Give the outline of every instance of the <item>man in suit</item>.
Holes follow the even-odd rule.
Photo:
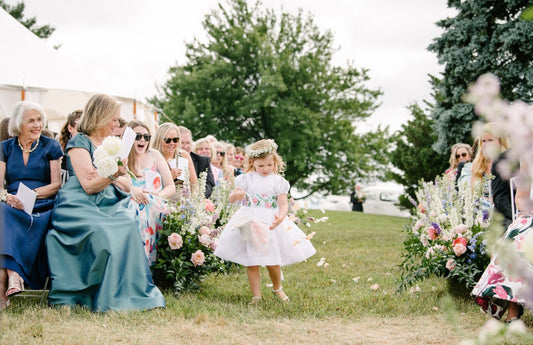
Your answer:
[[[191,131],[187,128],[182,126],[178,126],[180,133],[180,140],[181,148],[189,153],[193,162],[198,179],[201,172],[207,171],[207,175],[205,191],[205,197],[209,198],[215,185],[214,178],[211,168],[210,159],[209,157],[200,156],[192,151],[192,143],[193,145],[192,135]]]

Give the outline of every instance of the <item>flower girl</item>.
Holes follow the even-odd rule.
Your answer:
[[[250,304],[258,303],[261,299],[260,278],[260,266],[266,266],[273,285],[273,291],[281,301],[286,303],[289,299],[282,290],[281,282],[282,276],[280,266],[286,265],[302,261],[313,255],[316,251],[307,237],[294,223],[287,218],[288,207],[287,194],[289,190],[289,182],[279,175],[284,170],[285,164],[277,151],[277,145],[272,139],[259,141],[249,146],[246,151],[245,164],[245,174],[240,175],[235,178],[235,189],[229,194],[229,201],[233,203],[242,201],[244,205],[236,212],[225,227],[215,251],[215,255],[225,260],[247,266],[247,273],[253,296]]]

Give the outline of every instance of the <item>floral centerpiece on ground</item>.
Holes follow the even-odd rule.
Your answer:
[[[182,192],[182,198],[171,207],[171,212],[166,218],[158,242],[158,258],[153,267],[156,282],[159,286],[171,288],[177,293],[187,290],[198,290],[203,279],[210,273],[225,273],[228,266],[225,262],[214,255],[218,239],[223,227],[236,210],[238,206],[227,201],[232,188],[231,184],[221,183],[215,188],[210,200],[204,197],[205,183],[206,178],[204,172],[198,182],[200,188],[192,191],[186,178]]]
[[[402,273],[399,285],[399,290],[403,290],[416,282],[434,275],[449,278],[469,289],[473,287],[489,262],[489,257],[486,251],[486,242],[482,236],[490,224],[492,216],[492,208],[482,194],[482,183],[473,187],[465,186],[457,190],[454,183],[444,176],[440,176],[433,182],[422,182],[416,192],[417,200],[416,214],[406,227],[407,237],[404,243],[405,251],[404,260],[401,266]]]

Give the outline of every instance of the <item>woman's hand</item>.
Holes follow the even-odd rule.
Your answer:
[[[24,206],[18,197],[14,195],[10,194],[8,194],[6,198],[6,201],[7,205],[20,210],[24,210]]]
[[[141,188],[137,187],[132,187],[132,192],[131,190],[132,198],[133,200],[139,204],[146,204],[149,202],[148,197]]]

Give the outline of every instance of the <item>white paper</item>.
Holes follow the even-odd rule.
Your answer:
[[[18,199],[22,202],[24,207],[24,211],[30,215],[31,215],[33,210],[37,195],[35,192],[21,182],[19,185],[18,190],[16,195]]]
[[[176,159],[172,159],[168,161],[168,162],[170,169],[174,169],[178,167],[177,166]]]
[[[126,128],[123,134],[122,139],[123,146],[121,151],[120,151],[119,156],[122,160],[128,157],[130,151],[135,140],[136,134],[132,128],[128,126],[126,126]]]
[[[184,171],[188,170],[188,160],[182,157],[178,157],[177,160],[177,168],[182,169],[182,172],[177,178],[183,181],[185,180],[185,178]]]

